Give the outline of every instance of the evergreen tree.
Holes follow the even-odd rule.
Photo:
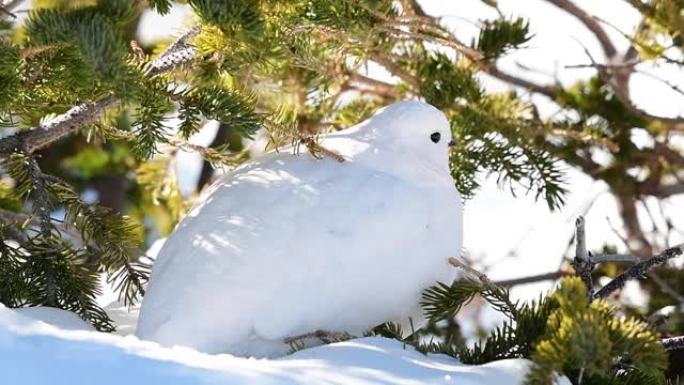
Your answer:
[[[356,0],[186,0],[197,16],[196,24],[172,42],[142,48],[134,39],[142,11],[169,13],[173,3],[168,0],[35,0],[24,23],[13,23],[13,11],[22,1],[3,1],[0,16],[0,123],[5,135],[0,141],[3,177],[0,181],[0,302],[11,307],[46,305],[72,310],[105,332],[115,326],[95,301],[103,273],[129,303],[140,299],[150,269],[139,252],[154,235],[169,233],[189,204],[180,192],[173,170],[175,155],[182,150],[198,151],[207,161],[199,187],[208,182],[212,166],[235,166],[248,158],[241,139],[253,136],[259,128],[267,130],[271,148],[287,144],[304,145],[320,156],[332,156],[317,144],[315,135],[356,123],[384,104],[418,95],[447,113],[458,145],[450,160],[456,186],[467,199],[476,193],[482,174],[495,173],[502,184],[534,194],[553,210],[564,204],[564,162],[607,184],[618,202],[632,255],[649,258],[661,246],[648,239],[635,209],[645,197],[665,198],[684,191],[680,179],[684,157],[670,141],[684,130],[684,118],[659,117],[637,107],[630,98],[629,81],[639,63],[667,63],[683,67],[682,2],[677,0],[625,0],[644,16],[637,30],[627,33],[632,46],[621,54],[605,32],[606,26],[568,0],[545,0],[579,20],[599,40],[606,60],[591,63],[597,74],[566,88],[558,84],[538,84],[503,71],[497,60],[531,40],[529,21],[503,14],[482,23],[476,40],[464,43],[437,17],[427,14],[416,0]],[[441,335],[440,349],[450,349],[467,362],[479,362],[511,356],[532,357],[537,364],[529,381],[546,384],[553,370],[593,381],[648,379],[662,381],[663,353],[656,336],[642,322],[614,318],[615,311],[602,300],[590,301],[592,269],[579,269],[585,286],[574,280],[564,281],[557,292],[531,305],[513,304],[500,288],[467,282],[441,285],[426,292],[426,309],[435,321],[449,318],[474,293],[480,293],[512,318],[485,343],[467,351],[449,342],[458,336]],[[477,78],[485,73],[526,91],[551,98],[566,114],[544,119],[520,92],[486,93]],[[653,286],[652,311],[680,300],[661,288],[682,292],[684,273],[665,266],[659,267],[663,285]],[[208,119],[222,122],[212,147],[194,146],[187,141]],[[398,80],[392,84],[369,77],[364,69],[371,63],[381,66]],[[634,130],[644,131],[654,144],[646,147],[635,144]],[[658,330],[665,335],[682,334],[683,322]],[[603,264],[593,274],[615,275],[614,264]],[[180,121],[177,133],[169,120],[175,113]],[[600,161],[593,156],[598,150],[608,155]],[[496,1],[486,0],[487,5],[497,9]],[[87,199],[95,191],[99,201]]]

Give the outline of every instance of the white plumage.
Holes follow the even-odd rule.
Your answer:
[[[266,154],[239,167],[208,189],[166,242],[156,260],[139,319],[138,336],[167,345],[185,345],[204,352],[259,356],[275,356],[287,353],[289,346],[282,339],[320,330],[357,334],[389,320],[419,326],[423,323],[419,303],[422,290],[438,281],[449,282],[457,275],[446,259],[460,254],[462,243],[462,204],[448,170],[448,145],[452,138],[446,117],[434,107],[414,100],[389,105],[358,126],[324,136],[320,145],[346,158],[342,163],[330,158],[317,159],[307,154],[293,155],[292,150]]]

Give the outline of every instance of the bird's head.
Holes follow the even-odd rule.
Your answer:
[[[381,109],[372,117],[368,120],[368,124],[375,133],[375,140],[384,148],[400,154],[410,161],[417,160],[424,161],[430,168],[438,170],[448,170],[449,147],[455,145],[448,120],[440,110],[428,104],[417,101],[404,101],[392,104]]]

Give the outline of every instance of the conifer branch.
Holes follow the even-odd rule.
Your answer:
[[[157,59],[152,62],[145,73],[146,76],[155,76],[171,69],[190,62],[195,59],[196,52],[195,48],[191,47],[187,48],[181,49],[167,55],[165,55]]]
[[[80,128],[98,120],[102,112],[116,103],[116,98],[111,94],[96,102],[84,102],[78,104],[66,112],[41,124],[37,127],[33,129],[20,132],[6,138],[0,139],[0,156],[5,157],[18,152],[23,152],[27,154],[31,154],[47,146],[52,143],[70,135]]]
[[[22,226],[29,220],[29,216],[25,214],[21,213],[17,213],[4,209],[0,209],[0,221],[3,225],[2,230],[4,235],[8,235],[12,239],[20,243],[27,241],[28,239],[27,235],[22,231]]]
[[[41,123],[38,127],[18,133],[0,140],[0,157],[5,157],[21,151],[30,154],[74,133],[82,127],[98,120],[103,112],[114,105],[118,101],[114,94],[110,94],[96,102],[81,102],[66,112],[46,122]],[[184,34],[156,59],[151,63],[145,75],[150,77],[172,69],[179,65],[187,63],[194,58],[195,50],[187,46],[187,40],[199,32],[199,27],[194,27]]]
[[[629,268],[612,280],[593,295],[593,298],[605,298],[615,291],[623,287],[627,280],[638,278],[647,273],[651,268],[664,263],[671,259],[684,254],[684,244],[679,244],[679,245],[669,248],[659,254],[634,265]]]
[[[194,61],[197,51],[194,47],[188,44],[188,41],[195,36],[201,31],[201,27],[198,25],[193,27],[178,38],[157,58],[148,64],[145,72],[145,76],[151,77],[155,76],[184,64]]]
[[[34,196],[34,209],[39,219],[39,225],[42,236],[46,237],[50,237],[52,231],[51,218],[52,203],[48,193],[47,183],[41,170],[37,162],[33,156],[27,156],[26,158],[28,173],[32,185],[30,194]]]
[[[195,36],[201,31],[201,25],[196,25],[191,28],[176,39],[159,57],[162,58],[179,50],[180,49],[189,47],[188,41]]]
[[[461,53],[475,64],[482,71],[498,79],[513,85],[524,88],[532,92],[541,94],[553,99],[557,98],[559,89],[553,85],[540,84],[508,73],[500,69],[495,62],[490,61],[480,52],[470,47],[461,41],[452,33],[446,31],[446,37],[434,36],[417,36],[452,48]],[[684,130],[684,117],[677,117],[673,118],[654,115],[647,112],[634,105],[630,97],[628,81],[633,67],[626,66],[619,71],[613,71],[615,81],[611,83],[616,95],[627,109],[637,116],[650,120],[660,121],[678,130]],[[576,17],[595,34],[608,58],[614,57],[617,51],[602,27],[598,23],[599,19],[588,14],[569,0],[546,0]],[[374,59],[394,74],[392,66]],[[408,34],[402,30],[401,34]],[[437,29],[441,27],[432,25]],[[436,20],[431,23],[436,25]]]
[[[201,28],[200,26],[195,26],[183,34],[176,40],[157,58],[148,64],[145,73],[146,76],[151,77],[170,70],[176,67],[190,62],[196,58],[196,49],[188,44],[188,40],[195,36],[200,32]]]
[[[19,212],[15,212],[0,208],[0,222],[6,225],[5,231],[11,231],[10,235],[16,240],[22,242],[28,239],[25,229],[29,227],[39,227],[41,224],[41,220],[33,216]],[[52,227],[61,233],[67,234],[69,238],[75,240],[82,246],[87,246],[93,253],[90,258],[100,258],[102,253],[94,243],[84,240],[80,230],[71,224],[52,218]],[[51,176],[44,174],[42,175],[49,181]],[[94,263],[93,259],[89,259],[90,262]]]
[[[26,164],[29,177],[32,185],[30,193],[33,197],[34,212],[36,213],[39,219],[39,226],[41,235],[46,239],[50,238],[52,234],[52,228],[51,212],[53,208],[52,202],[49,196],[47,182],[37,162],[33,156],[29,155],[26,158]],[[45,305],[54,307],[57,306],[57,281],[56,273],[49,262],[45,270],[46,282],[46,290]]]

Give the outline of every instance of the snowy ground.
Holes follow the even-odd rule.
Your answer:
[[[445,355],[424,355],[396,341],[377,337],[365,338],[304,350],[278,360],[252,359],[239,358],[228,355],[208,355],[184,348],[163,348],[154,343],[140,340],[132,336],[122,336],[95,332],[72,314],[54,309],[46,309],[21,313],[0,307],[0,383],[16,385],[50,385],[191,384],[308,384],[392,384],[411,385],[415,384],[506,385],[522,384],[529,362],[521,359],[505,360],[478,366],[466,366]],[[54,324],[60,324],[59,328],[35,319],[43,319]],[[559,384],[571,384],[565,379],[560,379]]]

